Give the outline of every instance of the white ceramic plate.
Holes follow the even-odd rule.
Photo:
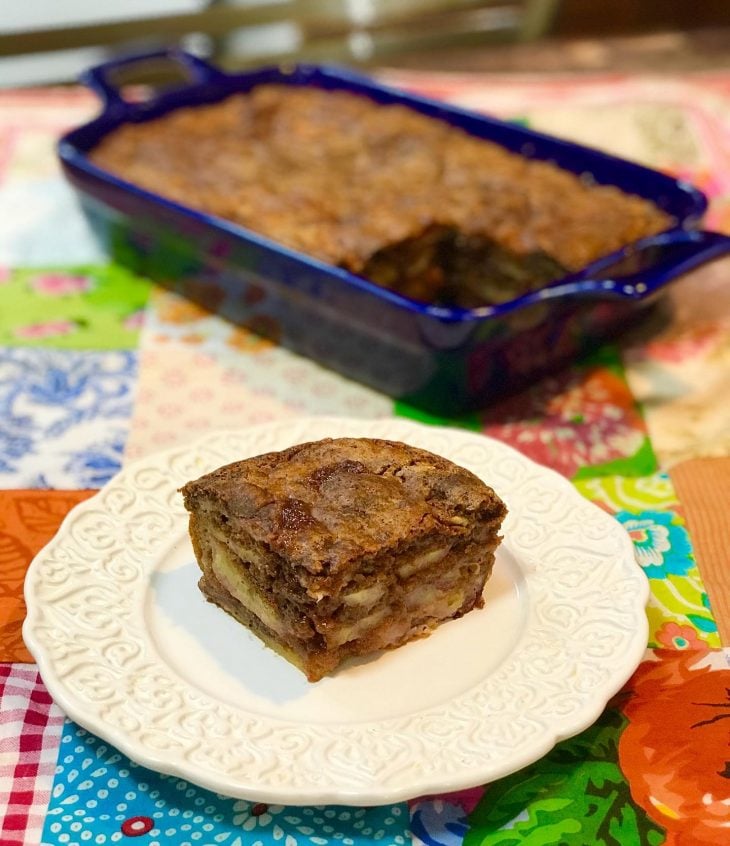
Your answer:
[[[473,786],[501,777],[540,758],[557,742],[589,726],[638,665],[647,643],[647,581],[636,564],[630,540],[617,522],[581,497],[566,480],[498,442],[470,432],[424,426],[404,420],[348,420],[318,418],[272,423],[235,432],[222,432],[129,465],[94,497],[76,507],[30,567],[25,588],[28,613],[23,634],[53,697],[72,718],[145,766],[179,776],[226,795],[286,804],[342,803],[370,805]],[[368,436],[400,440],[445,456],[478,474],[499,493],[509,508],[494,573],[486,588],[486,607],[441,627],[431,637],[352,665],[315,685],[201,595],[179,485],[230,461],[328,436]]]

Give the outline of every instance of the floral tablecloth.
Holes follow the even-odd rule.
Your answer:
[[[721,261],[672,286],[672,323],[649,327],[517,396],[456,420],[424,420],[466,427],[505,441],[571,479],[581,493],[615,516],[634,540],[637,561],[651,582],[647,659],[594,725],[521,772],[469,791],[379,807],[282,807],[225,798],[178,779],[146,770],[66,718],[52,701],[21,638],[25,568],[69,510],[112,477],[123,463],[207,431],[303,414],[372,417],[396,415],[425,419],[418,411],[335,375],[132,274],[102,255],[58,172],[52,145],[61,131],[86,119],[97,108],[90,94],[73,89],[0,92],[0,800],[0,844],[16,844],[313,844],[571,844],[696,844],[730,842],[730,651],[723,649],[719,629],[728,632],[729,591],[722,567],[730,556],[717,542],[717,491],[728,490],[730,431],[730,264]],[[606,77],[550,80],[388,73],[390,81],[605,148],[693,180],[713,198],[707,226],[730,231],[730,75],[712,74],[680,79]]]

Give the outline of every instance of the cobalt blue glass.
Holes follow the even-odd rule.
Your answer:
[[[695,187],[652,169],[515,125],[389,88],[347,69],[308,65],[265,68],[231,75],[187,53],[172,50],[115,60],[88,70],[82,79],[103,98],[103,110],[97,118],[65,135],[59,142],[59,155],[65,175],[78,192],[83,209],[109,252],[116,260],[165,284],[236,323],[273,338],[294,351],[401,400],[439,415],[474,410],[555,370],[619,333],[651,307],[673,279],[730,250],[729,237],[699,229],[707,200]],[[217,102],[265,82],[351,91],[382,103],[401,103],[527,157],[550,161],[570,171],[651,200],[677,221],[670,229],[604,257],[578,272],[503,304],[470,309],[442,307],[417,302],[376,285],[363,278],[284,247],[241,226],[186,207],[128,183],[96,167],[86,154],[121,124],[148,121],[176,109]],[[189,78],[185,84],[157,93],[145,102],[127,102],[112,81],[122,68],[161,59],[175,63]]]

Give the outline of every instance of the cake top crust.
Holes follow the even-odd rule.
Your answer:
[[[181,488],[187,510],[207,510],[220,516],[233,536],[249,536],[265,544],[291,564],[317,574],[337,574],[358,560],[401,548],[436,534],[451,538],[471,533],[481,520],[503,520],[507,510],[497,494],[474,474],[444,458],[401,442],[363,438],[337,438],[310,442],[225,465]]]
[[[629,243],[667,228],[672,220],[651,202],[608,185],[598,185],[550,163],[527,158],[400,104],[383,105],[357,94],[306,87],[266,84],[218,103],[176,110],[153,121],[121,125],[93,150],[90,158],[100,166],[150,190],[194,208],[237,222],[292,248],[360,274],[369,258],[388,246],[419,235],[428,226],[456,227],[464,235],[486,234],[504,248],[524,257],[541,251],[572,271]]]

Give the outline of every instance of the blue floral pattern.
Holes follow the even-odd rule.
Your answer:
[[[291,807],[237,800],[216,794],[175,777],[159,774],[137,765],[98,738],[67,720],[60,744],[56,772],[42,839],[43,846],[74,846],[81,843],[156,846],[208,846],[215,843],[230,846],[363,846],[377,843],[383,846],[404,846],[410,840],[408,807],[405,803],[368,808],[337,806]]]
[[[137,354],[131,351],[83,352],[34,348],[0,348],[0,483],[4,487],[96,488],[104,484],[119,470],[131,416],[133,391],[137,372]]]
[[[615,516],[624,526],[634,543],[635,553],[638,562],[649,579],[663,579],[670,575],[685,576],[695,565],[688,534],[681,522],[679,516],[670,511],[657,512],[647,511],[638,514],[622,511]]]
[[[460,805],[439,799],[421,800],[411,807],[411,827],[414,844],[426,846],[461,846],[468,828],[468,821],[466,812]]]

